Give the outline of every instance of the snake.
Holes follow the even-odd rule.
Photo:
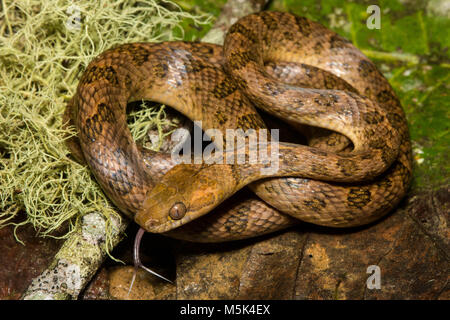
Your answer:
[[[286,228],[302,221],[329,227],[343,228],[368,224],[383,217],[395,207],[406,194],[412,178],[411,144],[405,114],[397,97],[387,80],[372,62],[348,40],[318,23],[291,13],[264,11],[243,17],[229,28],[223,46],[208,43],[175,41],[155,43],[127,43],[105,51],[91,61],[81,77],[77,88],[64,113],[64,125],[76,127],[77,135],[68,139],[68,146],[75,158],[86,163],[104,192],[117,208],[147,231],[194,242],[218,242],[250,238]],[[126,114],[127,103],[144,99],[168,105],[194,121],[201,121],[203,131],[237,129],[256,134],[268,129],[259,111],[284,121],[295,131],[294,136],[306,135],[306,144],[281,141],[277,144],[266,143],[263,149],[277,157],[277,169],[267,174],[267,162],[244,163],[233,160],[236,150],[224,151],[226,163],[176,163],[169,155],[146,150],[134,141],[128,128]],[[252,150],[246,147],[243,153],[247,160]]]

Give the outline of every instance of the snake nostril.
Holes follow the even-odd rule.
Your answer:
[[[177,220],[178,220],[184,217],[186,213],[186,207],[183,202],[178,202],[174,204],[169,211],[169,215],[172,219]]]

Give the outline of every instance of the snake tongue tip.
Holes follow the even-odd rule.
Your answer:
[[[148,268],[143,265],[140,265],[141,268],[155,276],[156,276],[172,284],[174,283],[172,281],[157,273]]]
[[[127,297],[129,296],[135,281],[137,273],[137,269],[135,266],[131,282],[129,288],[127,295]]]

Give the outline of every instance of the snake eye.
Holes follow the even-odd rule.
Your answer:
[[[186,213],[187,210],[185,205],[181,202],[178,202],[174,204],[169,211],[169,215],[172,219],[177,220],[178,220],[184,217]]]

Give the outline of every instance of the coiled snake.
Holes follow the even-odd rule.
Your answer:
[[[91,62],[80,81],[75,95],[66,109],[67,124],[77,127],[79,140],[71,138],[69,146],[77,158],[85,160],[104,191],[119,209],[130,216],[147,231],[165,233],[173,237],[202,242],[214,242],[246,238],[278,230],[301,220],[325,226],[342,227],[362,225],[375,220],[389,212],[405,194],[411,179],[411,148],[405,116],[399,102],[387,81],[371,62],[347,40],[317,23],[288,13],[262,12],[243,17],[229,29],[223,49],[217,45],[191,42],[139,43],[127,44],[105,51]],[[203,129],[262,129],[266,126],[252,104],[277,117],[286,119],[300,130],[310,132],[307,145],[280,142],[278,152],[279,170],[270,176],[260,174],[266,164],[181,164],[174,167],[169,157],[145,151],[134,143],[126,123],[126,104],[142,98],[172,106],[192,120],[202,120]],[[223,201],[247,185],[256,195]]]

